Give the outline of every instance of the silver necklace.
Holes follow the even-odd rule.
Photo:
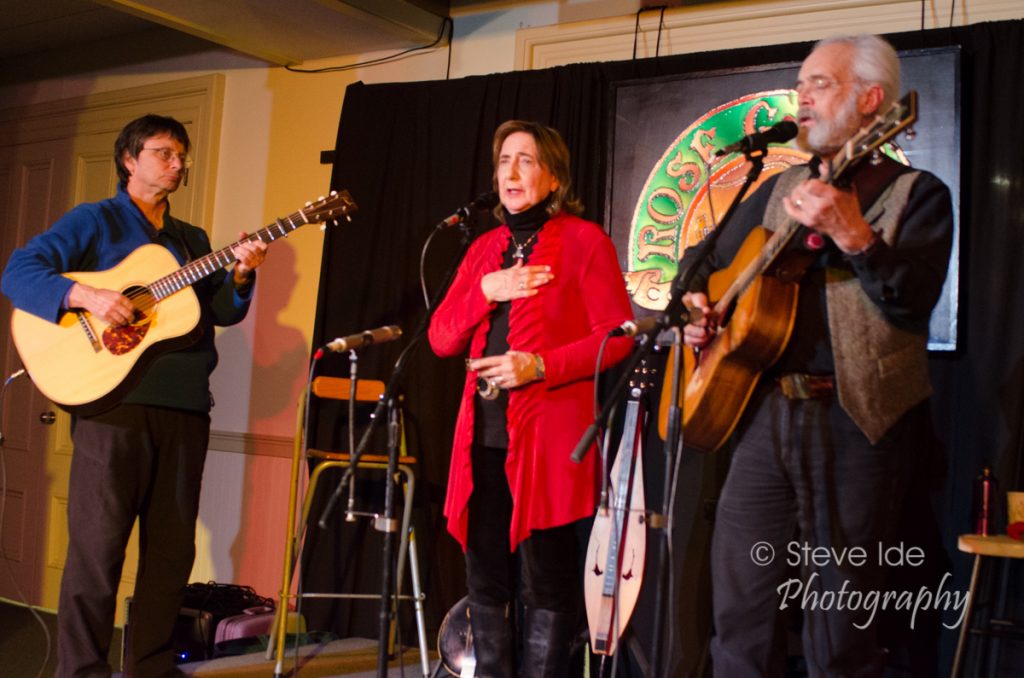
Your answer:
[[[510,232],[511,239],[515,247],[515,250],[512,256],[512,258],[521,260],[525,258],[524,249],[536,238],[540,231],[539,227],[526,241],[520,244],[515,237],[514,232]]]

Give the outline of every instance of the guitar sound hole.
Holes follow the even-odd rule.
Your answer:
[[[133,350],[142,342],[149,330],[155,300],[149,291],[145,288],[136,286],[126,289],[123,293],[130,299],[136,308],[135,317],[130,324],[114,327],[108,327],[103,331],[102,342],[105,348],[112,354],[117,356],[127,354]]]

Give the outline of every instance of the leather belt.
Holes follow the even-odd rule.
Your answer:
[[[835,392],[835,380],[833,375],[815,375],[800,373],[789,373],[778,378],[778,382],[785,397],[794,400],[805,400],[829,397]]]

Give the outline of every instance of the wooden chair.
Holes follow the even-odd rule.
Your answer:
[[[291,593],[293,574],[303,539],[301,533],[307,523],[311,506],[322,474],[329,469],[348,469],[352,456],[347,452],[341,452],[307,449],[305,457],[315,461],[304,497],[299,522],[295,520],[300,478],[303,462],[302,443],[305,421],[305,395],[299,404],[292,472],[282,588],[272,638],[267,650],[267,659],[273,653],[276,664],[275,676],[284,676],[285,630],[285,615],[289,602],[301,596]],[[400,482],[403,489],[404,503],[399,532],[400,536],[395,583],[399,600],[411,600],[414,605],[422,676],[428,676],[430,671],[427,645],[424,606],[425,597],[421,589],[414,531],[410,524],[415,487],[414,458],[406,455],[404,427],[400,416],[400,453],[394,482]],[[351,380],[344,378],[320,376],[314,379],[311,391],[315,397],[344,401],[350,400]],[[357,380],[355,401],[376,404],[384,394],[385,383],[375,380]],[[358,462],[357,470],[387,471],[388,459],[387,454],[364,454]],[[302,592],[301,598],[380,599],[380,594]],[[409,560],[412,596],[402,594],[405,557]],[[375,525],[381,531],[390,529],[384,516],[373,514]],[[388,639],[390,655],[394,652],[395,625],[393,621]]]
[[[1024,622],[1000,619],[993,619],[990,612],[981,626],[972,626],[978,602],[976,594],[983,564],[988,564],[986,559],[998,558],[1005,559],[1024,559],[1024,541],[1014,539],[1005,535],[985,536],[973,534],[959,536],[958,547],[960,551],[974,554],[975,558],[968,593],[967,607],[964,614],[950,678],[959,678],[962,674],[967,654],[969,640],[975,635],[983,639],[991,637],[1024,640]],[[984,641],[978,652],[983,652],[986,645]]]

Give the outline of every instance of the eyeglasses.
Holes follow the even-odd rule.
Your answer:
[[[798,80],[792,88],[798,93],[804,90],[808,90],[816,92],[822,92],[841,84],[845,84],[845,82],[835,80],[826,76],[813,76],[807,81]]]
[[[192,166],[192,159],[189,155],[177,153],[172,149],[167,147],[153,148],[147,148],[143,147],[141,151],[152,151],[165,163],[170,164],[175,157],[181,162],[183,168],[187,169]]]

